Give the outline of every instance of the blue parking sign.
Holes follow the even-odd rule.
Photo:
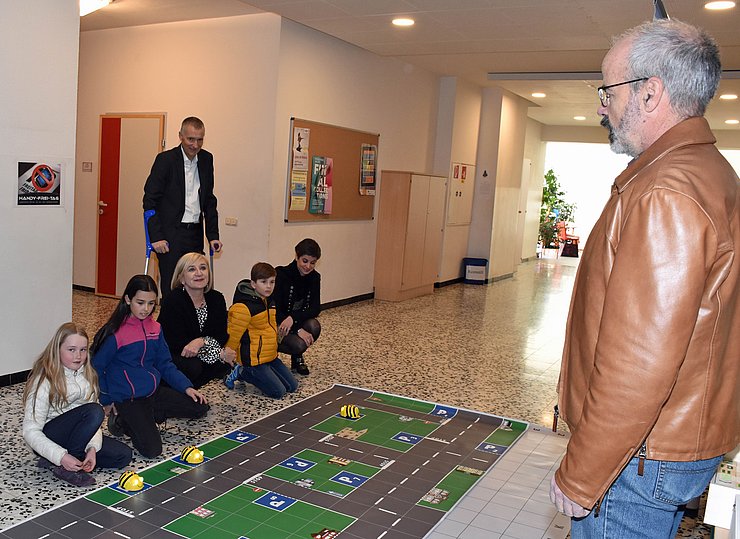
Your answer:
[[[344,471],[342,471],[330,479],[333,481],[350,486],[356,488],[363,484],[369,478]]]
[[[458,409],[448,406],[436,405],[434,409],[431,413],[431,415],[435,415],[440,417],[449,418],[453,417],[458,413]]]
[[[272,492],[268,492],[268,493],[257,499],[252,502],[277,511],[283,511],[297,501],[295,499]]]
[[[486,442],[480,444],[476,449],[484,452],[501,455],[507,449],[506,447],[490,443],[484,443]]]
[[[244,431],[238,430],[225,435],[224,437],[241,443],[247,443],[257,438],[259,436]]]
[[[314,466],[317,463],[310,461],[306,460],[296,457],[290,457],[278,465],[285,467],[289,469],[297,470],[302,472],[307,470]]]
[[[409,433],[401,432],[392,437],[393,441],[394,440],[414,445],[421,441],[423,437]]]

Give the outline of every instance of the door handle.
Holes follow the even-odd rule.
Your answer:
[[[101,200],[99,200],[98,203],[98,211],[99,215],[103,215],[104,213],[104,208],[108,206],[106,203]]]

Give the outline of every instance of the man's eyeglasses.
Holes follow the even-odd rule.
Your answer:
[[[606,91],[608,89],[619,86],[647,80],[648,80],[648,77],[644,77],[614,84],[601,86],[597,88],[598,96],[603,107],[607,107],[609,102],[610,96]]]

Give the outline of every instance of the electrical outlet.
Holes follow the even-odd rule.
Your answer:
[[[237,226],[238,224],[238,218],[234,217],[226,217],[225,220],[225,224],[229,226]]]

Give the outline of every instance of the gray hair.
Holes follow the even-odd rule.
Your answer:
[[[628,68],[631,72],[626,74],[627,79],[657,77],[662,81],[670,99],[671,106],[675,113],[684,118],[703,115],[707,106],[713,97],[718,87],[721,74],[721,65],[718,46],[712,37],[703,30],[683,22],[673,19],[646,22],[622,34],[617,40],[628,39],[632,41],[628,59]]]

